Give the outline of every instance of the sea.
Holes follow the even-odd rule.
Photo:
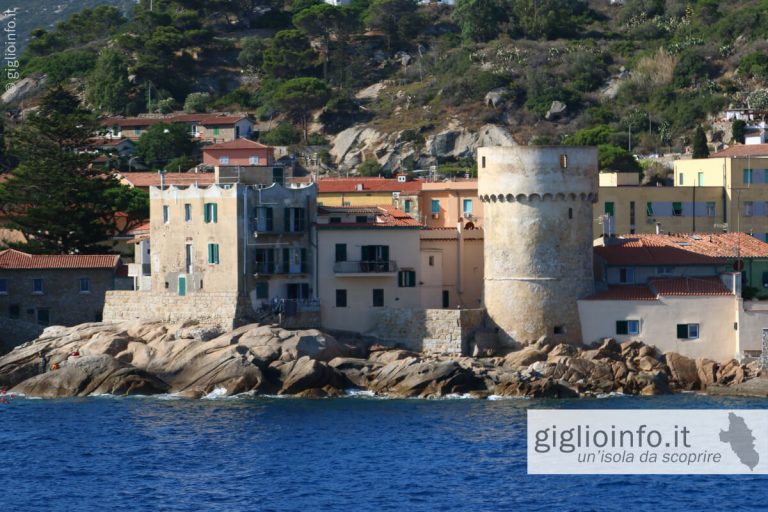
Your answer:
[[[215,394],[197,401],[173,397],[96,397],[48,400],[15,397],[0,404],[0,511],[462,511],[631,511],[768,510],[768,476],[539,476],[526,473],[526,411],[530,408],[746,408],[768,408],[768,399],[724,398],[687,394],[659,397],[610,397],[574,400],[483,400],[464,398],[394,400],[356,394],[343,398],[312,400],[270,397],[223,397]]]

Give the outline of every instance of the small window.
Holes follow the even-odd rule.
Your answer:
[[[428,265],[430,266],[434,266],[435,262],[435,260],[434,256],[429,256],[428,259]]]
[[[217,223],[217,203],[205,203],[204,208],[204,223]]]
[[[384,307],[384,289],[372,289],[372,300],[373,298],[372,305],[374,307]]]
[[[566,333],[565,326],[561,325],[556,325],[558,326],[554,326],[553,331],[554,334],[557,335],[563,335]]]
[[[657,267],[656,268],[656,273],[662,275],[668,275],[673,273],[674,271],[674,267],[672,266],[659,266]]]
[[[220,128],[218,127],[214,127],[213,130],[213,134],[214,136],[218,136],[220,133]]]
[[[682,186],[684,183],[684,175],[681,171],[678,176],[678,185]]]
[[[40,325],[46,326],[50,324],[50,310],[47,308],[41,308],[36,310],[37,322]]]
[[[560,163],[560,167],[564,169],[567,168],[568,163],[566,154],[561,154],[559,158]]]
[[[185,204],[184,206],[185,218],[184,217],[185,222],[189,222],[191,221],[192,213],[192,208],[191,204]]]
[[[21,309],[19,304],[10,304],[9,307],[8,313],[10,318],[13,319],[19,319],[20,317],[20,309]]]
[[[753,173],[752,169],[744,169],[743,172],[743,184],[747,185],[751,185],[753,182]]]
[[[473,203],[472,199],[464,199],[463,202],[463,213],[466,214],[472,214],[473,212]]]
[[[714,202],[707,202],[706,204],[706,208],[707,216],[710,217],[715,217],[716,213],[716,203]]]
[[[219,255],[219,244],[215,243],[208,243],[208,264],[220,264]]]
[[[163,218],[163,222],[164,224],[168,224],[170,220],[170,211],[169,206],[165,205],[162,208]]]
[[[32,289],[33,293],[37,294],[41,294],[44,293],[44,286],[43,279],[39,278],[36,278],[32,280],[32,285],[33,283]]]
[[[412,200],[408,199],[407,198],[404,202],[404,212],[407,213],[411,213],[412,207]]]
[[[487,157],[483,156],[481,158],[481,167],[484,168],[486,167],[486,158]]]
[[[625,284],[634,284],[635,280],[635,272],[633,268],[619,268],[619,279],[620,283]]]
[[[568,217],[569,219],[573,219],[573,210],[574,209],[570,208],[568,210]]]
[[[256,295],[256,299],[269,299],[269,282],[257,282],[255,288]]]
[[[0,294],[4,295],[8,293],[8,284],[7,279],[0,279]]]
[[[703,187],[704,185],[704,173],[702,172],[698,172],[697,179],[697,184],[699,187]]]
[[[259,157],[257,156],[251,156],[249,159],[249,163],[252,165],[259,165]]]
[[[743,204],[743,215],[746,217],[750,217],[753,215],[753,211],[754,205],[752,201],[745,201]]]
[[[673,212],[673,216],[682,216],[683,214],[683,209],[682,202],[673,202],[672,204]]]
[[[347,307],[347,289],[337,289],[335,295],[336,303],[336,307],[342,308],[343,307]]]
[[[341,222],[341,218],[339,217],[330,217],[329,219],[329,223],[332,224],[340,224]]]
[[[342,262],[347,261],[347,244],[335,244],[335,262]]]
[[[647,202],[646,207],[646,214],[649,218],[650,217],[654,216],[654,212],[653,203],[651,202]]]
[[[677,324],[677,339],[699,339],[699,324]]]
[[[616,335],[638,335],[640,331],[640,324],[639,320],[622,320],[616,322]]]
[[[436,199],[432,199],[434,200],[431,200],[431,212],[434,216],[435,215],[440,213],[440,201]]]
[[[415,287],[415,283],[416,279],[415,280],[416,273],[412,270],[402,270],[398,272],[398,287]]]
[[[615,206],[614,202],[606,202],[604,205],[604,213],[609,216],[613,217],[615,214]]]
[[[79,281],[79,289],[80,293],[90,293],[90,282],[89,278],[80,278]]]
[[[219,164],[222,165],[228,165],[229,163],[229,157],[225,155],[219,157]]]
[[[358,224],[366,224],[368,221],[368,217],[366,216],[356,216],[355,218],[355,222]]]

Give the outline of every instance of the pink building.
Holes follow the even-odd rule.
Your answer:
[[[206,146],[203,150],[203,162],[206,165],[217,166],[265,166],[274,164],[274,148],[259,143],[248,139],[241,138],[232,141]]]

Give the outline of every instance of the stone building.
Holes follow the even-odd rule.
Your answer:
[[[36,332],[33,326],[62,325],[69,326],[101,320],[107,291],[126,287],[126,280],[121,277],[122,265],[118,255],[33,255],[10,249],[0,251],[0,338],[7,344],[13,345],[33,338]],[[17,336],[28,331],[32,336]]]
[[[521,147],[487,147],[478,149],[479,195],[484,205],[484,302],[490,319],[498,328],[503,342],[531,342],[544,335],[570,342],[580,342],[581,336],[577,300],[594,292],[592,245],[592,207],[597,198],[597,150],[589,147]]]

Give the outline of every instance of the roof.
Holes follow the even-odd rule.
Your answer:
[[[399,182],[395,179],[379,178],[324,178],[318,181],[318,193],[353,192],[411,192],[418,193],[421,189],[422,185],[422,181],[413,181]],[[362,190],[358,190],[358,185],[362,185]]]
[[[318,216],[330,216],[334,214],[349,215],[364,215],[375,218],[375,221],[363,223],[353,222],[347,222],[328,224],[322,223],[318,223],[318,229],[359,228],[367,227],[370,228],[422,228],[421,224],[406,213],[386,204],[381,206],[361,207],[334,207],[318,206]]]
[[[33,269],[112,269],[118,267],[120,260],[120,255],[34,255],[11,249],[0,251],[0,269],[16,269],[20,270]]]
[[[768,144],[737,144],[729,147],[725,149],[710,155],[709,158],[734,157],[756,157],[763,156],[768,157]]]
[[[118,126],[125,127],[148,126],[163,123],[199,123],[205,125],[221,125],[232,124],[249,117],[243,114],[213,113],[203,113],[199,114],[181,114],[165,116],[151,117],[108,117],[104,118],[100,121],[103,126]]]
[[[694,233],[692,234],[643,234],[627,235],[608,239],[606,246],[595,246],[594,251],[595,255],[603,260],[609,265],[646,266],[671,265],[721,265],[734,258],[768,258],[768,244],[746,233]]]
[[[729,296],[734,295],[725,285],[719,277],[709,276],[705,277],[685,277],[651,278],[647,285],[613,285],[604,290],[599,291],[583,300],[622,301],[655,301],[664,296]]]
[[[204,147],[202,151],[235,149],[272,149],[271,147],[249,139],[243,138],[239,138],[231,141],[209,145]]]
[[[195,184],[202,186],[212,185],[215,181],[215,173],[175,173],[171,172],[165,174],[165,185],[188,186]],[[118,175],[118,179],[138,188],[148,188],[151,186],[160,187],[160,175],[156,172],[125,172]]]

